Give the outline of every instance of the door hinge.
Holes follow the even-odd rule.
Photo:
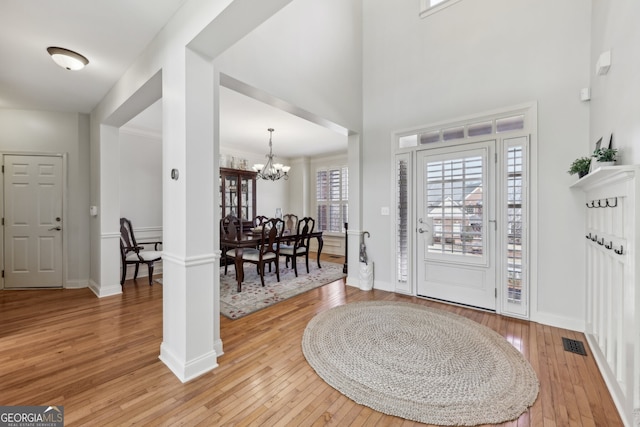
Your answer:
[[[2,278],[6,277],[5,276],[5,272],[6,271],[2,270]]]
[[[2,218],[1,223],[2,226],[4,226],[4,218]]]
[[[497,165],[498,161],[498,154],[496,151],[494,154],[494,163],[496,163]]]
[[[498,296],[498,292],[497,288],[494,288],[494,292],[496,300]]]

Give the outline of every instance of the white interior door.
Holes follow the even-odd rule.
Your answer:
[[[495,140],[461,146],[418,151],[417,156],[416,180],[417,188],[417,295],[493,310],[496,309],[496,234],[495,209],[496,202],[495,161]]]
[[[5,288],[29,288],[62,287],[62,162],[62,158],[53,156],[4,155],[4,260]]]

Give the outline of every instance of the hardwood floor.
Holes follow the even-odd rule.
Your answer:
[[[301,351],[301,339],[304,328],[314,315],[335,306],[351,302],[371,300],[406,301],[439,308],[465,316],[497,331],[523,353],[537,373],[541,384],[539,396],[534,405],[517,420],[503,424],[511,427],[534,426],[618,426],[623,425],[592,356],[585,357],[564,351],[561,340],[563,336],[587,342],[582,334],[477,311],[376,290],[365,292],[337,281],[237,320],[220,319],[225,354],[218,359],[219,368],[184,385],[158,359],[162,333],[162,285],[148,286],[146,278],[126,282],[124,295],[98,299],[88,289],[62,290],[0,291],[0,405],[64,405],[66,426],[145,425],[181,425],[226,426],[230,425],[293,426],[335,425],[344,426],[409,426],[421,424],[382,414],[351,401],[322,381],[308,365]]]

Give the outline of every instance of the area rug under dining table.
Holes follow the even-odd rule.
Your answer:
[[[261,286],[260,278],[254,265],[245,265],[244,272],[244,279],[241,292],[237,292],[237,282],[235,278],[235,270],[233,265],[229,265],[227,275],[223,274],[225,269],[221,266],[220,291],[220,313],[229,319],[237,319],[297,295],[340,279],[344,277],[343,264],[321,261],[322,268],[318,268],[315,260],[309,262],[310,272],[306,273],[306,268],[303,261],[299,260],[297,265],[298,271],[298,277],[296,278],[290,263],[287,269],[283,260],[280,264],[280,282],[276,281],[275,270],[272,266],[272,272],[267,271],[265,275],[265,287]]]

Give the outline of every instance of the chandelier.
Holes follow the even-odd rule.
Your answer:
[[[254,164],[252,169],[257,172],[257,178],[274,181],[282,178],[286,180],[288,179],[288,173],[290,169],[290,166],[284,166],[282,163],[273,163],[274,156],[272,152],[272,134],[274,130],[273,128],[269,128],[268,130],[270,134],[269,141],[269,154],[265,155],[267,159],[266,164]]]

